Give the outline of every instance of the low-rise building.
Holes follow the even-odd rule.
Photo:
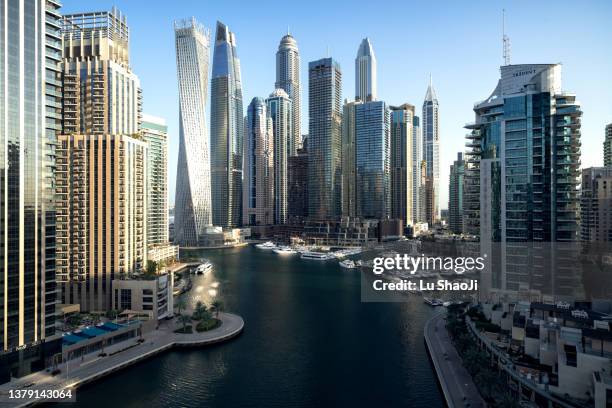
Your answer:
[[[118,311],[130,311],[148,315],[151,320],[159,320],[173,316],[173,274],[161,274],[151,278],[143,277],[136,279],[117,279],[112,281],[112,309]]]
[[[179,259],[179,248],[177,245],[165,244],[161,244],[159,245],[153,245],[148,247],[147,257],[148,261],[152,261],[158,264],[162,262],[167,265]]]

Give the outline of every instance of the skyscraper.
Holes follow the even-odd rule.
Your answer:
[[[376,73],[377,66],[376,59],[373,48],[369,39],[364,37],[359,47],[355,62],[355,99],[367,102],[376,100],[377,96],[377,71]]]
[[[168,243],[168,223],[167,172],[168,153],[167,142],[167,125],[164,119],[148,115],[143,115],[142,130],[144,140],[147,144],[147,179],[146,183],[147,205],[147,245],[159,245]]]
[[[2,354],[0,361],[0,382],[8,382],[12,376],[21,376],[45,367],[46,361],[61,350],[61,339],[54,338],[56,291],[55,271],[56,219],[54,177],[56,136],[60,123],[61,84],[57,67],[61,53],[59,2],[52,0],[24,0],[19,2],[2,0],[0,48],[3,56],[0,60],[2,99],[0,104],[1,140],[1,166],[2,193],[0,200],[2,219],[1,251],[0,319]]]
[[[244,151],[243,209],[244,213],[243,220],[245,225],[271,225],[274,221],[274,144],[272,122],[267,112],[266,102],[261,98],[253,98],[247,109],[247,114],[245,128]]]
[[[383,219],[391,216],[391,189],[390,166],[390,113],[385,101],[374,101],[356,105],[355,110],[355,123],[356,191],[356,213],[357,217]]]
[[[605,139],[603,144],[604,148],[604,167],[608,167],[612,166],[612,123],[605,126]]]
[[[184,246],[196,246],[200,244],[206,228],[212,224],[210,141],[206,118],[206,109],[208,86],[209,48],[209,31],[192,19],[175,22],[175,31],[177,70],[179,89],[179,152],[177,167],[174,226],[175,234],[174,243]]]
[[[213,224],[222,227],[236,227],[241,225],[242,211],[242,145],[244,118],[243,120],[242,91],[240,65],[237,53],[235,35],[222,22],[217,22],[212,72],[211,91],[211,163]]]
[[[449,226],[451,231],[456,234],[463,234],[463,195],[464,173],[464,166],[463,153],[459,152],[455,161],[450,167],[449,184],[449,200],[448,204],[449,214]]]
[[[433,225],[439,218],[439,123],[439,119],[438,115],[439,107],[436,93],[430,78],[430,82],[425,97],[422,110],[423,157],[426,162],[426,176],[431,179],[431,191],[432,211],[429,211],[430,216],[426,221]]]
[[[418,168],[413,161],[418,158],[413,150],[416,148],[417,141],[415,137],[414,125],[415,115],[415,106],[408,104],[404,104],[397,107],[390,107],[391,112],[390,151],[391,186],[391,217],[395,219],[402,219],[405,225],[411,225],[415,222],[414,195],[414,189],[419,187],[414,172]]]
[[[341,215],[341,124],[342,120],[341,89],[342,74],[339,64],[331,58],[325,58],[309,63],[309,150],[308,158],[309,184],[308,188],[309,210],[309,217],[316,220],[335,219]]]
[[[582,171],[580,218],[581,222],[581,232],[580,236],[582,241],[602,243],[607,243],[612,241],[612,197],[609,191],[612,186],[612,167],[607,166],[605,167],[595,167],[584,169]]]
[[[275,88],[281,88],[287,93],[292,104],[292,132],[291,139],[295,150],[290,153],[291,156],[295,155],[302,142],[301,137],[301,93],[300,70],[300,57],[296,39],[288,33],[288,34],[282,37],[276,55],[276,77]]]
[[[288,158],[288,177],[289,181],[288,190],[288,219],[303,219],[308,216],[308,135],[302,135],[302,147],[298,149],[297,154]]]
[[[465,159],[464,226],[465,232],[480,236],[481,251],[490,255],[491,260],[500,263],[492,269],[496,275],[493,281],[503,290],[518,291],[526,273],[531,273],[529,284],[534,290],[550,292],[542,286],[574,277],[576,271],[568,271],[568,276],[560,277],[574,257],[570,251],[554,253],[547,257],[543,255],[544,243],[556,243],[553,248],[562,243],[572,243],[578,240],[579,201],[580,131],[581,110],[574,94],[561,92],[561,64],[522,64],[501,66],[501,78],[491,96],[474,106],[475,122],[466,126],[471,132],[467,137],[467,150]],[[571,257],[565,266],[563,256]],[[501,248],[492,242],[502,242]],[[550,278],[553,272],[558,280]],[[500,248],[500,252],[495,254],[495,248]],[[528,272],[524,265],[530,265]]]
[[[292,132],[293,121],[291,116],[293,111],[291,99],[283,89],[277,88],[266,100],[268,110],[268,114],[272,121],[273,131],[273,138],[274,186],[274,224],[282,224],[286,223],[288,215],[288,158],[296,153],[296,149],[293,131]]]
[[[58,219],[57,279],[61,284],[61,303],[79,303],[82,311],[108,311],[111,306],[111,283],[113,279],[141,271],[146,261],[147,213],[146,179],[147,173],[147,144],[140,135],[141,107],[139,81],[129,66],[129,31],[126,18],[117,9],[107,12],[80,13],[64,16],[62,28],[63,41],[66,50],[62,64],[65,112],[62,133],[58,138],[56,179],[58,187],[57,198]]]
[[[342,174],[342,189],[341,194],[342,204],[341,213],[343,217],[355,217],[357,212],[356,207],[356,146],[356,106],[363,102],[357,101],[345,102],[343,107],[342,126],[342,146],[341,150]]]
[[[424,211],[424,180],[422,175],[423,171],[423,141],[419,117],[415,115],[413,118],[412,159],[412,165],[413,169],[412,174],[413,179],[412,204],[412,210],[414,223],[425,222]]]

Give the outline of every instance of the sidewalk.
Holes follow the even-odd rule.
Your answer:
[[[72,360],[59,366],[62,372],[56,376],[52,376],[46,371],[38,372],[0,385],[0,408],[24,407],[33,405],[44,400],[9,399],[9,390],[61,390],[72,389],[74,394],[77,387],[92,381],[174,347],[203,346],[229,340],[242,332],[244,325],[243,319],[236,315],[228,313],[220,313],[219,318],[223,323],[220,327],[206,332],[187,334],[173,333],[176,328],[181,327],[175,319],[165,322],[158,329],[143,335],[143,342],[139,343],[137,337],[105,349],[106,357],[99,357],[97,352],[92,353],[82,360],[78,359]]]
[[[453,345],[445,325],[444,314],[441,313],[433,317],[426,323],[424,331],[425,341],[447,404],[449,408],[461,407],[484,408],[487,406],[485,402],[480,395],[476,386],[472,378],[463,365],[461,359]]]

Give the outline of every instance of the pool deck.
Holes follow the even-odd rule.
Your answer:
[[[460,407],[483,408],[487,406],[485,402],[482,398],[471,376],[462,364],[462,361],[450,338],[449,334],[445,326],[444,313],[439,313],[426,322],[424,330],[424,335],[427,348],[442,390],[446,404],[450,408]]]
[[[9,390],[72,390],[78,401],[78,387],[96,380],[117,371],[176,347],[199,347],[219,343],[236,337],[243,331],[244,321],[241,317],[230,313],[220,313],[219,318],[223,323],[220,327],[206,332],[187,334],[174,333],[174,330],[182,326],[175,319],[163,322],[158,329],[143,335],[141,343],[137,337],[109,347],[104,350],[108,355],[100,358],[97,353],[92,353],[83,359],[74,359],[57,367],[63,372],[55,376],[50,375],[47,371],[38,372],[0,385],[0,408],[13,408],[31,406],[39,403],[52,401],[29,399],[9,399]]]

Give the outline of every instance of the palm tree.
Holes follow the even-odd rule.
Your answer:
[[[179,317],[179,321],[183,326],[183,333],[185,333],[187,324],[191,323],[191,317],[185,314],[180,314]]]
[[[177,301],[176,305],[178,309],[178,313],[180,316],[182,312],[186,307],[186,303],[184,299],[183,298],[179,298]]]
[[[207,308],[205,304],[203,302],[199,301],[196,304],[195,310],[193,314],[194,319],[197,320],[203,320],[207,312]]]
[[[223,308],[223,303],[219,300],[214,300],[211,305],[211,307],[215,312],[215,317],[218,318],[219,314],[220,310],[221,312]]]

